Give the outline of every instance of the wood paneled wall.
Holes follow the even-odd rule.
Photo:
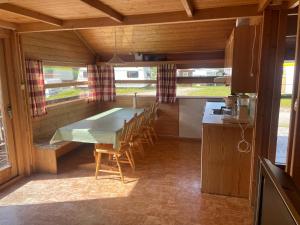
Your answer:
[[[208,98],[210,99],[202,98],[178,98],[175,104],[160,104],[158,112],[158,120],[156,124],[156,129],[159,135],[166,136],[201,139],[202,115],[206,100],[213,101],[220,101],[220,98]],[[46,138],[54,134],[56,129],[65,125],[82,119],[97,113],[99,113],[115,107],[132,107],[133,100],[132,96],[117,96],[115,102],[87,103],[83,100],[79,100],[68,103],[50,107],[47,115],[33,120],[33,135],[35,140]],[[154,96],[138,96],[137,101],[137,108],[146,108],[156,101]],[[183,115],[180,111],[180,103],[182,108],[182,102],[186,102],[186,101],[195,103],[188,106],[192,117],[187,120],[187,115]],[[182,132],[180,136],[180,126],[182,130],[187,130],[191,133]],[[183,117],[185,117],[185,121],[181,121]],[[180,122],[180,113],[182,118]]]
[[[82,119],[87,117],[109,109],[115,107],[132,107],[132,97],[128,96],[117,96],[116,102],[87,103],[83,100],[79,100],[63,104],[59,104],[55,106],[48,108],[48,113],[46,116],[35,118],[32,123],[34,140],[37,140],[51,137],[55,133],[56,129],[63,126]],[[179,137],[179,105],[177,101],[176,103],[172,104],[160,104],[159,109],[159,117],[157,123],[156,122],[157,127],[156,128],[159,135]],[[137,103],[137,107],[144,108],[150,105],[155,102],[155,97],[138,97]]]
[[[75,100],[75,101],[54,106],[48,108],[47,115],[40,117],[35,118],[32,120],[33,134],[34,141],[41,139],[48,138],[52,136],[58,128],[71,123],[93,115],[99,112],[99,108],[98,104],[94,103],[88,103],[83,100]]]
[[[26,58],[41,59],[45,61],[51,61],[63,63],[64,62],[70,62],[75,64],[78,63],[84,64],[89,63],[93,63],[95,59],[93,54],[84,44],[73,31],[65,31],[63,32],[34,33],[26,34],[22,34],[23,49]]]
[[[93,54],[85,45],[73,31],[66,31],[64,32],[32,33],[28,34],[22,34],[22,39],[23,49],[25,57],[43,60],[45,64],[60,65],[81,66],[86,64],[95,62],[95,58]],[[59,104],[55,106],[48,107],[48,115],[41,117],[32,119],[33,133],[33,139],[35,140],[52,136],[56,129],[67,124],[80,120],[86,117],[98,113],[98,108],[97,104],[91,103],[89,104],[82,100],[80,101],[75,101],[64,104]]]
[[[158,120],[156,124],[156,129],[159,135],[168,136],[173,136],[178,137],[179,135],[179,105],[177,100],[176,103],[172,104],[160,104],[159,107],[158,116]],[[104,111],[110,108],[117,107],[132,107],[133,98],[128,96],[117,96],[117,98],[115,102],[103,103],[101,103],[100,107],[101,111]],[[144,108],[151,105],[151,104],[155,102],[155,97],[148,97],[150,96],[145,97],[139,96],[137,99],[137,107],[142,108]]]

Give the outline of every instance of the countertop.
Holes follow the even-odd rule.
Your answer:
[[[202,121],[203,126],[204,125],[209,125],[226,126],[239,127],[239,125],[237,121],[235,123],[234,118],[234,117],[227,115],[219,115],[213,114],[213,109],[219,109],[224,106],[225,106],[225,102],[206,102],[206,104]],[[233,120],[233,122],[224,121],[223,118],[225,118],[225,117],[230,119],[231,117]],[[252,125],[253,123],[249,121],[248,126],[248,127],[252,127]]]

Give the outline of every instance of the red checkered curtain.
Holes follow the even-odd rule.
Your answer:
[[[29,92],[30,104],[31,108],[32,116],[35,117],[41,116],[47,114],[46,108],[45,87],[44,81],[43,66],[42,61],[38,60],[26,59],[25,62],[26,72],[26,76]]]
[[[88,99],[90,102],[95,101],[114,101],[115,99],[116,94],[115,87],[115,81],[114,70],[112,66],[106,65],[96,66],[98,65],[88,65],[87,67],[88,77],[89,95]]]
[[[157,93],[156,95],[157,101],[164,103],[174,103],[176,100],[176,65],[172,64],[162,64],[157,67]]]

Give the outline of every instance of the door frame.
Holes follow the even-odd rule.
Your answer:
[[[8,57],[11,50],[10,41],[8,36],[4,38],[0,36],[0,91],[1,89],[0,96],[0,106],[2,113],[3,119],[3,124],[5,136],[5,142],[8,154],[10,165],[5,167],[0,170],[0,185],[13,178],[18,175],[18,171],[17,158],[15,144],[15,139],[13,127],[13,118],[9,111],[9,107],[11,107],[11,103],[9,87],[8,82],[8,75],[10,71],[9,69],[10,61],[9,63],[10,58]]]
[[[0,38],[4,38],[7,46],[6,49],[5,59],[7,63],[7,81],[11,104],[13,119],[12,125],[13,129],[16,158],[18,170],[17,178],[30,175],[35,170],[34,159],[34,152],[32,130],[32,121],[30,108],[29,97],[26,79],[24,53],[22,47],[22,42],[21,35],[15,31],[0,28]],[[4,184],[0,184],[0,189],[10,183],[9,181]],[[12,181],[17,179],[13,178]]]

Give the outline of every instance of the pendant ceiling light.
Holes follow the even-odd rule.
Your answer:
[[[126,62],[122,59],[120,57],[117,53],[117,41],[116,28],[114,28],[114,42],[115,40],[114,47],[114,52],[113,56],[107,63],[107,64],[115,66],[117,66],[125,63]]]

